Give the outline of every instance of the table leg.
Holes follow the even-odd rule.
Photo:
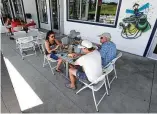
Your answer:
[[[69,79],[69,65],[67,61],[66,62],[66,78]]]

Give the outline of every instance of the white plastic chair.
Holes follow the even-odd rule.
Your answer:
[[[53,75],[55,74],[53,70],[58,66],[56,66],[52,67],[51,64],[52,63],[57,63],[57,60],[54,60],[54,59],[47,56],[45,52],[45,42],[43,40],[42,46],[42,50],[44,54],[44,59],[43,66],[44,68],[46,64],[50,64],[49,65]],[[47,60],[47,63],[46,62]]]
[[[46,36],[46,34],[42,32],[39,32],[37,37],[36,38],[35,40],[34,38],[34,42],[36,46],[38,46],[39,49],[42,54],[41,44],[42,45],[44,40]]]
[[[33,42],[33,37],[31,36],[27,37],[20,38],[18,39],[19,45],[19,49],[23,60],[24,58],[24,57],[28,56],[33,55],[35,54],[36,56],[36,53],[35,46]],[[35,52],[31,54],[23,55],[24,50],[25,51],[29,51],[27,50],[32,50]]]
[[[84,81],[80,80],[80,82],[81,82],[86,86],[83,87],[78,91],[75,93],[77,94],[86,88],[90,88],[92,91],[94,101],[96,109],[97,112],[98,110],[98,106],[103,99],[106,94],[108,95],[108,91],[106,81],[106,77],[113,69],[113,65],[109,65],[104,71],[103,75],[98,78],[98,79],[93,82],[89,84],[85,83]],[[104,84],[105,86],[106,91],[98,102],[96,101],[95,94],[94,92],[98,91]]]
[[[14,36],[13,36],[16,40],[16,49],[20,48],[19,47],[19,44],[18,39],[24,37],[26,37],[27,36],[25,31],[17,31],[19,32],[14,32]]]
[[[112,60],[108,65],[103,68],[103,73],[109,65],[112,65],[113,66],[114,74],[115,74],[113,78],[112,78],[110,82],[108,76],[108,74],[106,78],[107,78],[107,82],[110,89],[110,86],[114,79],[117,79],[117,74],[115,66],[116,61],[122,56],[122,53],[120,52],[115,59]]]
[[[28,32],[29,37],[30,36],[37,37],[39,33],[38,29],[29,29]]]

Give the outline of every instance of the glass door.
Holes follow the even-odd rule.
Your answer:
[[[40,27],[41,28],[48,30],[51,30],[51,24],[50,13],[49,0],[38,0],[38,11],[39,15]]]
[[[60,20],[60,15],[59,11],[60,13],[59,9],[60,11],[59,2],[58,0],[50,0],[50,8],[51,12],[50,10],[51,14],[51,20],[52,20],[51,24],[52,30],[57,31],[55,32],[59,32],[60,28],[59,29],[60,26],[60,22],[59,24]]]
[[[25,17],[23,8],[22,1],[20,0],[12,0],[12,4],[13,8],[14,16],[19,19],[24,20],[25,20]]]
[[[3,6],[1,10],[2,18],[1,18],[3,23],[4,23],[7,17],[13,18],[14,17],[12,12],[10,0],[2,0],[2,4]]]

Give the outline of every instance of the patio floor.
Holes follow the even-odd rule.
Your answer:
[[[32,56],[26,57],[23,61],[19,53],[19,50],[16,49],[15,42],[14,40],[10,40],[9,37],[4,34],[1,34],[1,45],[3,56],[9,60],[14,66],[24,79],[38,96],[42,100],[43,104],[30,108],[21,112],[26,113],[63,113],[61,112],[68,113],[92,113],[96,112],[93,99],[91,90],[86,89],[76,96],[75,92],[78,90],[73,91],[66,88],[64,84],[68,82],[63,76],[64,74],[57,73],[54,75],[52,74],[50,69],[48,66],[44,68],[42,67],[43,59],[43,55],[38,51],[36,56]],[[123,52],[123,56],[117,61],[116,66],[118,77],[117,81],[116,79],[111,86],[111,90],[109,90],[109,96],[105,96],[103,100],[98,107],[100,113],[138,113],[157,112],[157,61],[127,53]],[[2,113],[7,112],[14,113],[19,112],[18,106],[15,111],[15,103],[17,104],[15,94],[9,94],[6,92],[11,91],[7,88],[13,88],[10,86],[3,86],[3,84],[6,84],[4,76],[2,76],[1,91],[1,103]],[[101,89],[96,95],[99,99],[105,90],[106,89]],[[4,62],[2,62],[1,67],[5,67]],[[78,83],[78,89],[82,86]],[[0,69],[4,71],[5,69]],[[3,73],[2,75],[7,75]],[[64,67],[61,68],[64,69]]]

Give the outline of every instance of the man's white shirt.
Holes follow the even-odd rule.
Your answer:
[[[82,56],[78,59],[76,60],[76,64],[77,64],[81,66],[82,66],[89,81],[92,82],[96,80],[96,79],[102,75],[102,68],[101,57],[100,53],[96,50],[94,50],[94,51]]]

